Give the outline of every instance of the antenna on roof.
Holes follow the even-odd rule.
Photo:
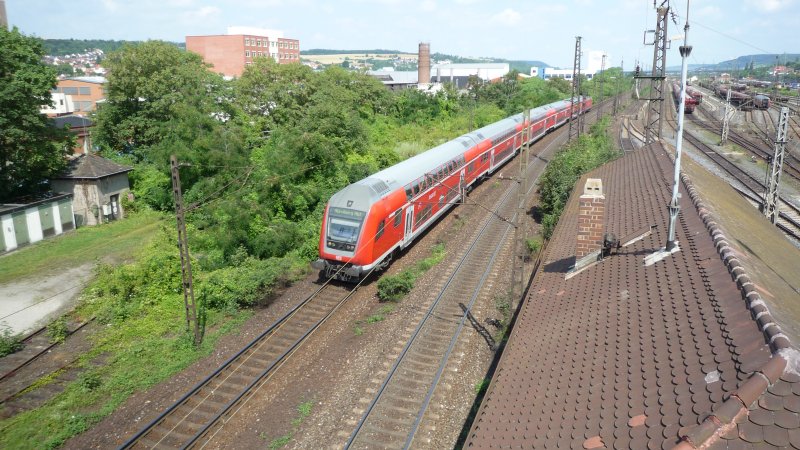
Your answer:
[[[678,115],[678,129],[676,139],[676,153],[674,169],[674,176],[671,201],[668,207],[669,213],[669,222],[668,235],[665,247],[645,258],[645,264],[650,265],[662,259],[671,254],[680,250],[678,244],[675,234],[675,226],[677,217],[680,210],[679,203],[680,168],[681,162],[685,107],[688,66],[688,58],[691,52],[692,47],[688,45],[689,17],[689,0],[687,0],[687,6],[686,23],[684,29],[684,43],[679,49],[682,58],[681,77],[681,86]]]

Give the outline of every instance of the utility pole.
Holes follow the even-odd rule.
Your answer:
[[[668,22],[667,17],[670,9],[668,0],[664,0],[659,8],[657,8],[657,25],[654,31],[654,56],[651,76],[642,78],[650,78],[651,82],[651,90],[649,96],[649,106],[646,118],[645,131],[646,144],[650,144],[661,138],[663,126],[662,120],[664,104],[664,89],[667,42],[667,26]],[[645,42],[646,46],[652,44]]]
[[[602,117],[602,110],[603,108],[602,101],[604,97],[604,92],[603,88],[604,80],[604,73],[607,54],[603,54],[602,56],[600,73],[599,86],[598,104],[597,111],[597,120],[599,121]]]
[[[170,160],[173,190],[176,212],[178,241],[177,244],[179,249],[181,262],[181,269],[187,331],[191,329],[193,322],[194,340],[194,344],[199,345],[202,339],[200,332],[194,295],[193,290],[192,271],[185,222],[184,209],[179,174],[179,165],[176,155],[171,155]]]
[[[775,224],[779,215],[779,208],[778,206],[780,182],[785,153],[785,148],[787,140],[787,130],[789,115],[789,108],[785,106],[781,107],[775,144],[775,149],[769,169],[765,195],[762,209],[765,216],[772,224]]]
[[[731,93],[732,89],[728,88],[726,99],[726,104],[724,112],[720,143],[718,145],[723,145],[727,142],[729,130],[729,123],[732,116],[731,105],[730,107]]]
[[[530,129],[531,125],[530,120],[530,109],[526,108],[523,114],[523,124],[525,125],[522,131],[522,143],[520,149],[520,167],[517,179],[518,187],[518,209],[515,222],[514,239],[514,246],[511,285],[511,303],[514,308],[521,301],[524,291],[524,284],[526,249],[525,251],[526,232],[524,220],[526,215],[527,171],[529,162],[530,144],[531,136]]]
[[[620,74],[616,82],[615,90],[615,94],[613,102],[613,110],[612,114],[616,117],[619,104],[619,97],[621,94],[620,87],[620,83],[624,77],[624,58],[621,62],[620,70]]]
[[[678,201],[679,197],[680,174],[684,120],[688,71],[688,60],[693,46],[688,45],[689,19],[689,0],[687,0],[687,6],[686,21],[684,29],[684,43],[679,49],[682,60],[681,77],[681,85],[678,115],[678,132],[676,140],[676,151],[672,197],[668,209],[670,218],[668,232],[668,238],[665,247],[666,252],[670,253],[678,250],[678,246],[675,229],[676,227],[676,220],[680,210]]]
[[[579,138],[582,131],[582,114],[583,104],[581,101],[580,93],[581,89],[580,82],[581,69],[580,65],[581,55],[581,37],[577,35],[576,39],[574,59],[571,102],[568,142],[575,138]],[[578,112],[575,111],[577,101],[578,105]]]

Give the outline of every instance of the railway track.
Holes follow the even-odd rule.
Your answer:
[[[769,161],[773,154],[773,149],[767,147],[762,144],[753,143],[748,139],[731,130],[729,133],[729,139],[755,156],[765,161]],[[700,108],[698,109],[706,120],[701,120],[697,117],[693,116],[687,116],[690,122],[704,129],[717,133],[721,125],[718,120],[710,116]],[[795,180],[800,182],[800,159],[791,152],[787,152],[784,161],[784,172]]]
[[[4,363],[0,371],[0,382],[3,382],[12,377],[20,370],[33,362],[59,344],[58,342],[51,342],[50,338],[47,334],[47,327],[42,327],[22,340],[23,350],[9,355],[3,358]],[[71,335],[77,332],[94,320],[93,318],[81,323],[68,332],[67,336]],[[0,403],[5,402],[3,399]]]
[[[479,296],[487,294],[485,284],[494,267],[494,262],[500,253],[509,250],[510,241],[506,237],[513,228],[512,224],[497,217],[511,217],[510,222],[516,221],[514,200],[516,192],[516,182],[501,197],[492,213],[486,215],[481,225],[473,235],[470,245],[429,307],[361,417],[344,448],[351,449],[369,449],[373,448],[396,449],[409,448],[413,443],[451,353],[468,319],[468,313]],[[535,170],[535,165],[530,164],[528,171]]]
[[[119,449],[137,449],[141,448],[164,449],[202,447],[235,412],[244,401],[274,374],[314,331],[318,329],[357,290],[361,283],[355,286],[345,286],[331,283],[326,283],[310,296],[296,305],[287,313],[210,375],[196,385],[180,399],[123,444]]]
[[[684,129],[684,139],[704,154],[722,170],[731,177],[728,181],[734,188],[741,193],[756,206],[761,206],[765,189],[764,184],[723,156],[716,148],[703,142],[688,130]],[[800,208],[781,197],[779,201],[779,210],[778,227],[792,239],[800,243]],[[678,128],[674,120],[667,120],[674,129]]]

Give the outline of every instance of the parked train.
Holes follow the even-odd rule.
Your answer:
[[[699,102],[690,95],[686,95],[685,100],[685,108],[684,110],[685,114],[691,114],[694,110],[698,103]],[[681,86],[677,83],[672,83],[672,89],[673,97],[675,101],[676,107],[679,105],[681,93]]]
[[[702,103],[703,97],[703,93],[697,89],[694,88],[690,86],[687,86],[687,94],[693,98],[694,98],[698,105]]]
[[[530,110],[530,121],[525,124],[522,113],[507,118],[466,134],[378,172],[346,187],[333,195],[326,206],[322,223],[319,246],[319,259],[311,264],[327,278],[333,277],[346,281],[356,281],[374,269],[381,270],[388,265],[395,253],[406,248],[432,224],[462,198],[472,185],[511,159],[522,145],[524,127],[529,127],[529,141],[535,141],[568,121],[571,111],[574,116],[592,109],[591,97],[581,97],[572,108],[570,100],[559,101]]]

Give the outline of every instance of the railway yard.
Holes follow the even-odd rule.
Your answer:
[[[395,274],[431,256],[431,248],[444,248],[444,257],[418,279],[415,289],[399,303],[379,303],[377,297],[377,277],[368,277],[356,285],[310,278],[291,286],[267,308],[258,311],[237,334],[223,337],[214,353],[171,379],[135,396],[97,425],[67,442],[65,448],[258,448],[450,448],[464,443],[474,413],[504,345],[502,329],[518,304],[507,294],[515,223],[521,219],[530,237],[540,229],[532,214],[516,217],[517,184],[508,174],[518,174],[522,157],[515,159],[476,187],[465,202],[443,217],[418,242],[391,265],[387,273]],[[777,117],[775,108],[740,112],[733,120],[728,144],[718,146],[722,103],[709,91],[686,122],[685,148],[692,159],[728,183],[741,194],[741,201],[757,207],[763,197],[764,179]],[[58,371],[66,367],[47,360],[59,350],[44,344],[4,362],[0,388],[4,391],[3,410],[23,411],[41,402],[31,383],[46,370]],[[790,122],[790,138],[781,189],[780,215],[777,226],[795,246],[800,246],[800,161],[797,157],[799,131],[796,104]],[[566,125],[532,145],[526,174],[529,183],[525,198],[528,212],[537,205],[536,181],[568,135]],[[642,146],[644,103],[625,98],[612,130],[624,153],[637,152]],[[675,139],[674,108],[669,107],[664,128],[665,140]],[[538,268],[538,260],[525,265],[525,280]],[[74,324],[69,332],[77,337],[86,324]],[[590,123],[597,117],[593,112],[585,116]]]

